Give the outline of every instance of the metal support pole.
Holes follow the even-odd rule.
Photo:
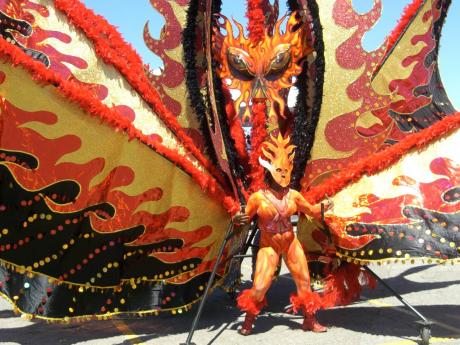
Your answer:
[[[254,256],[251,254],[237,254],[239,255],[234,255],[233,258],[236,259],[242,259],[252,257]]]
[[[257,219],[254,219],[251,225],[252,229],[250,235],[242,252],[243,255],[245,255],[251,246],[257,232],[257,228],[256,223],[257,225]]]
[[[364,266],[365,269],[386,288],[407,308],[414,314],[422,320],[416,322],[418,325],[421,338],[421,345],[428,345],[431,335],[431,326],[433,322],[429,320],[416,309],[399,294],[381,278],[372,270],[368,266]]]
[[[222,258],[225,247],[228,241],[233,235],[233,221],[231,221],[228,226],[226,234],[224,239],[219,250],[212,272],[210,276],[202,299],[199,305],[198,310],[193,321],[192,325],[185,343],[181,343],[181,345],[197,345],[191,342],[194,333],[198,324],[200,318],[207,298],[209,294],[210,289],[214,280],[218,267]]]
[[[411,305],[400,295],[390,286],[372,270],[367,266],[363,267],[375,278],[391,292],[397,299],[409,309],[424,322],[428,322],[428,320],[417,310]]]

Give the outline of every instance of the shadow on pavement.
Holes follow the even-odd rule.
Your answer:
[[[343,328],[357,332],[378,335],[401,337],[417,337],[419,333],[417,324],[415,323],[418,319],[411,315],[401,312],[401,308],[356,306],[352,307],[322,311],[318,319],[329,326]],[[432,328],[432,337],[451,337],[460,338],[460,334],[459,321],[451,316],[460,315],[460,305],[432,305],[430,306],[415,306],[418,310],[428,318],[436,321]],[[457,327],[457,331],[453,330]]]
[[[318,315],[320,322],[335,328],[343,328],[355,332],[404,338],[411,337],[418,337],[418,331],[414,322],[415,318],[395,308],[372,306],[359,302],[351,306],[322,311]],[[20,323],[20,327],[6,323],[6,327],[0,329],[0,341],[4,340],[22,345],[50,343],[68,345],[86,341],[95,341],[120,336],[121,332],[112,321],[91,321],[83,323],[65,324],[49,324],[39,320],[29,323]],[[120,345],[130,345],[151,340],[168,335],[188,333],[196,308],[192,312],[185,315],[149,317],[140,319],[130,318],[121,319],[133,334],[137,335],[135,339],[124,340],[115,344]],[[300,328],[302,320],[300,316],[284,314],[284,308],[289,300],[289,295],[296,287],[288,274],[277,278],[267,296],[269,305],[256,321],[254,334],[268,332],[277,325],[283,325],[295,329]],[[241,323],[237,321],[241,314],[233,300],[220,290],[216,290],[214,294],[209,298],[199,325],[198,330],[219,331],[208,344],[219,343],[218,338],[225,329],[237,329]],[[434,325],[432,333],[433,337],[451,337],[460,338],[460,330],[455,331],[459,326],[460,305],[429,305],[417,307],[419,311],[427,317],[440,323],[441,325]],[[404,277],[410,274],[419,273],[430,266],[410,268],[399,275],[384,280],[402,294],[443,288],[455,284],[460,284],[460,280],[445,282],[413,282]],[[380,287],[374,291],[365,293],[372,298],[380,298],[392,296],[387,291]],[[0,322],[4,323],[14,317],[13,311],[3,310],[0,313]],[[243,287],[247,288],[250,283],[246,281]]]
[[[452,285],[456,285],[460,284],[460,280],[445,281],[441,282],[440,281],[436,282],[425,281],[422,283],[413,281],[405,277],[415,274],[419,274],[424,271],[437,266],[435,265],[428,265],[426,266],[418,266],[412,267],[406,270],[399,275],[387,278],[383,278],[385,282],[392,287],[401,295],[426,291],[446,288]],[[370,291],[365,295],[369,295],[373,298],[380,298],[393,296],[390,292],[379,284],[375,291]]]

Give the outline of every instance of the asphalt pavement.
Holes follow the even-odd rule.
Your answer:
[[[408,345],[417,344],[420,339],[415,317],[381,285],[371,291],[365,291],[361,299],[352,305],[319,312],[318,319],[324,324],[329,326],[328,333],[318,334],[301,331],[302,317],[285,313],[285,308],[288,303],[290,294],[294,289],[294,283],[284,265],[280,277],[274,282],[267,296],[269,304],[256,321],[253,335],[242,337],[237,331],[243,320],[243,316],[235,306],[234,301],[224,292],[216,290],[209,299],[192,341],[198,345],[215,345],[274,344],[290,345],[299,344],[326,345]],[[130,345],[135,344],[176,345],[185,342],[196,308],[191,313],[174,316],[167,315],[137,319],[123,319],[67,324],[50,324],[38,320],[28,321],[14,314],[9,304],[5,300],[0,300],[0,344],[65,344]],[[460,265],[409,265],[393,264],[372,267],[380,276],[423,314],[434,322],[430,344],[439,344],[460,345]],[[244,286],[250,286],[250,262],[243,262]]]

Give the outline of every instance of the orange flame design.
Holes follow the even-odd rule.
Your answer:
[[[292,166],[294,157],[294,153],[295,145],[289,145],[290,141],[289,135],[285,140],[279,133],[277,137],[271,136],[271,142],[269,141],[264,142],[264,144],[269,150],[269,151],[262,147],[262,151],[266,158],[268,158],[272,165],[279,167],[288,168],[292,169]]]
[[[277,21],[272,31],[267,27],[264,39],[256,44],[244,35],[244,30],[241,24],[234,20],[239,32],[235,38],[232,25],[227,18],[221,15],[224,21],[215,28],[215,34],[214,55],[220,64],[218,71],[219,77],[226,81],[230,80],[228,88],[238,90],[242,93],[235,102],[237,113],[242,103],[246,103],[246,109],[243,115],[243,121],[250,119],[250,106],[253,100],[268,100],[270,104],[269,119],[277,119],[279,115],[284,118],[284,112],[287,94],[285,90],[293,85],[293,77],[299,75],[302,69],[301,64],[304,58],[314,50],[306,42],[307,32],[298,15],[295,12],[289,16],[284,33],[280,26],[285,22],[286,16]],[[219,29],[225,30],[227,35],[223,35]]]

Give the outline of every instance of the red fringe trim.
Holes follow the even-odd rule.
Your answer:
[[[311,292],[301,297],[296,294],[292,294],[290,299],[293,306],[292,308],[295,313],[302,311],[307,315],[311,315],[315,314],[317,310],[331,308],[337,306],[345,306],[357,300],[360,296],[363,289],[368,288],[374,289],[376,285],[375,278],[370,275],[367,271],[362,270],[361,266],[352,264],[346,264],[328,277],[322,294]]]
[[[291,294],[290,300],[294,313],[302,312],[306,315],[313,315],[320,309],[324,309],[324,301],[318,293],[310,292],[302,296],[298,296],[297,294]]]
[[[246,141],[244,131],[242,127],[241,119],[239,117],[236,113],[232,98],[229,89],[223,85],[223,91],[225,99],[226,105],[227,122],[230,128],[230,134],[235,144],[235,149],[239,157],[242,164],[244,170],[248,173],[249,167],[249,157],[247,152],[245,143]]]
[[[258,158],[262,155],[261,146],[267,135],[265,124],[266,116],[266,105],[262,102],[257,102],[253,100],[252,112],[251,116],[252,120],[251,139],[251,152],[249,160],[251,185],[250,188],[251,192],[255,192],[265,187],[264,178],[264,169],[259,165]],[[263,9],[267,7],[267,0],[248,0],[246,16],[248,19],[248,24],[247,28],[251,42],[255,45],[264,39],[265,35],[265,17]]]
[[[101,16],[97,15],[91,10],[87,9],[79,0],[54,0],[54,7],[64,13],[72,24],[83,31],[87,37],[94,45],[95,50],[97,54],[105,63],[113,66],[123,75],[133,88],[152,108],[169,129],[171,129],[184,145],[197,159],[221,184],[225,185],[225,180],[214,165],[209,161],[195,145],[192,140],[185,132],[178,122],[176,117],[168,110],[164,106],[158,93],[150,83],[145,73],[145,68],[140,57],[131,46],[125,42],[119,32]]]
[[[346,264],[340,268],[329,277],[325,287],[324,292],[326,307],[343,306],[347,305],[357,300],[360,296],[363,289],[368,288],[374,289],[376,285],[375,278],[370,275],[367,271],[362,270],[359,265],[351,264]]]
[[[267,304],[265,296],[263,300],[259,302],[255,300],[255,299],[252,294],[252,290],[251,289],[247,289],[247,290],[242,291],[238,297],[237,298],[237,305],[239,309],[246,312],[254,315],[258,315],[261,311]]]
[[[389,167],[397,162],[406,154],[411,150],[417,149],[421,149],[443,136],[456,129],[460,126],[460,113],[456,113],[446,117],[442,120],[427,128],[421,131],[407,136],[403,140],[396,144],[357,162],[352,164],[334,176],[326,180],[319,185],[314,187],[303,195],[312,203],[316,203],[325,198],[326,194],[331,197],[348,185],[359,180],[365,174],[369,176],[373,175]]]
[[[267,0],[248,0],[247,7],[246,17],[248,18],[248,24],[247,29],[249,33],[249,38],[253,44],[256,44],[265,38],[265,17],[263,9],[267,7],[266,4]]]
[[[176,164],[186,172],[191,175],[201,188],[217,201],[222,203],[225,208],[231,212],[237,212],[239,208],[232,197],[226,195],[215,179],[205,174],[194,167],[194,165],[176,151],[165,147],[156,141],[142,134],[142,132],[133,126],[131,122],[96,99],[91,91],[81,85],[65,80],[58,74],[50,70],[46,69],[44,65],[32,59],[17,47],[12,45],[4,40],[0,38],[0,55],[14,66],[19,65],[26,70],[37,83],[54,86],[60,94],[71,102],[75,103],[87,113],[101,120],[115,129],[115,131],[122,130],[128,134],[131,139],[135,138],[150,147],[158,153]]]
[[[265,124],[266,112],[266,104],[263,102],[259,103],[254,101],[252,108],[252,117],[251,140],[251,148],[252,148],[249,161],[251,171],[250,176],[251,182],[250,191],[255,192],[265,187],[264,176],[264,168],[259,163],[259,158],[262,154],[262,144],[267,137],[267,133]]]
[[[386,52],[389,52],[400,38],[401,34],[404,32],[414,16],[423,4],[424,0],[413,0],[413,2],[407,5],[404,9],[403,14],[400,19],[397,25],[389,35],[387,38],[386,48]]]

